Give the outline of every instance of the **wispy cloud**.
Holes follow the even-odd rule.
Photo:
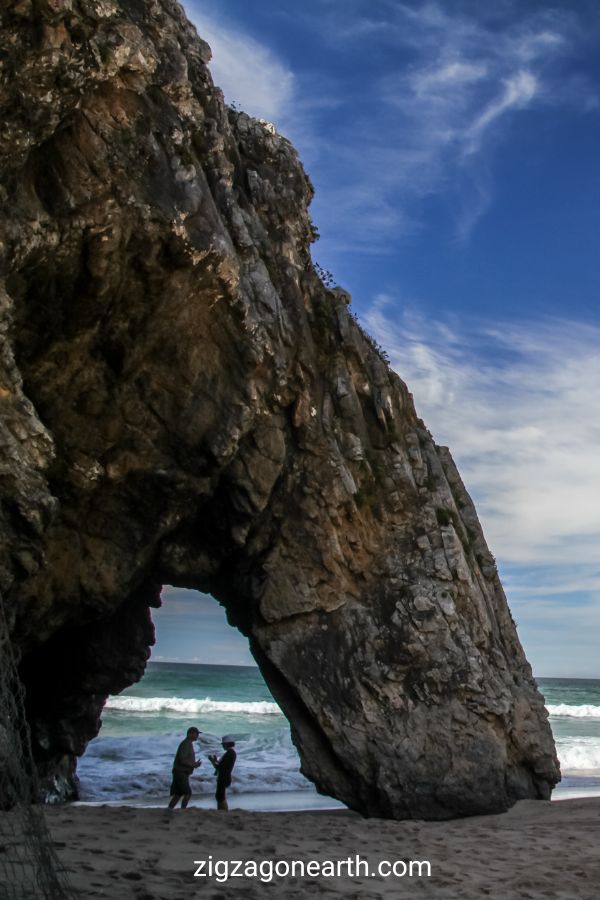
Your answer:
[[[313,212],[330,254],[343,251],[393,252],[401,240],[424,227],[423,199],[435,195],[447,196],[455,213],[454,236],[465,242],[494,199],[493,162],[498,146],[515,134],[519,116],[542,104],[567,104],[589,110],[597,106],[597,97],[581,73],[567,74],[562,63],[575,55],[581,32],[576,10],[533,9],[514,3],[497,5],[383,2],[375,6],[365,0],[350,0],[349,4],[311,3],[293,13],[302,26],[305,41],[314,35],[310,62],[297,71],[264,43],[230,24],[217,9],[188,0],[185,8],[213,49],[212,73],[229,101],[235,100],[250,113],[273,121],[297,146],[318,189]]]
[[[475,120],[468,128],[465,133],[466,141],[465,154],[468,155],[479,151],[484,137],[490,126],[498,119],[511,110],[524,109],[535,97],[538,90],[538,80],[530,71],[522,70],[505,80],[501,93],[481,111]]]
[[[333,233],[336,249],[391,252],[408,236],[425,227],[424,199],[436,195],[447,197],[454,216],[454,237],[464,243],[494,200],[495,191],[493,173],[497,149],[516,135],[520,116],[539,106],[567,106],[588,111],[597,106],[597,92],[581,74],[566,73],[565,62],[575,56],[582,36],[576,10],[536,10],[511,3],[497,5],[381,2],[376,8],[359,1],[351,4],[351,10],[332,8],[329,20],[320,24],[335,53],[359,52],[361,60],[386,58],[383,75],[379,66],[360,66],[364,77],[358,96],[353,90],[348,111],[348,129],[339,126],[341,155],[331,143],[330,152],[338,171],[328,170],[325,195],[316,201],[317,218],[325,234]],[[351,234],[346,224],[359,220],[362,226]]]
[[[399,320],[390,297],[380,296],[366,317],[367,328],[388,348],[394,367],[412,388],[418,409],[439,442],[449,445],[475,498],[492,548],[506,564],[590,566],[596,572],[600,547],[600,505],[589,500],[600,493],[600,426],[593,414],[600,391],[600,328],[566,320],[550,320],[519,325],[479,323],[427,323],[415,315],[406,314]]]
[[[596,633],[600,624],[600,505],[594,499],[600,495],[600,428],[595,411],[600,390],[600,328],[575,321],[550,319],[517,325],[450,319],[436,322],[406,310],[398,319],[398,298],[379,295],[365,318],[368,329],[389,352],[393,367],[410,386],[418,410],[438,443],[449,446],[478,510],[489,546],[498,559],[501,574],[520,635],[538,675],[599,677]]]
[[[397,162],[403,176],[399,199],[409,205],[416,196],[458,187],[463,199],[457,207],[456,235],[463,241],[487,209],[493,196],[489,168],[498,142],[507,139],[516,114],[540,102],[552,102],[554,84],[559,81],[560,64],[570,42],[571,20],[570,16],[552,17],[551,29],[545,14],[512,14],[503,22],[498,15],[490,21],[481,13],[470,16],[431,3],[418,8],[394,4],[388,30],[379,37],[387,43],[394,40],[412,53],[413,60],[381,79],[378,86],[381,99],[398,112],[395,122],[386,121],[390,143],[397,147]],[[412,164],[417,147],[420,151],[417,172]],[[470,201],[465,203],[465,186]]]
[[[236,104],[250,115],[280,124],[285,122],[294,105],[294,75],[290,68],[267,46],[232,26],[206,13],[202,6],[192,0],[188,0],[186,7],[188,15],[202,37],[211,46],[213,57],[210,66],[214,81],[223,90],[227,102]]]

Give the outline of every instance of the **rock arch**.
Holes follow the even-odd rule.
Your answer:
[[[349,312],[346,292],[325,287],[309,260],[314,231],[307,210],[313,191],[292,146],[269,125],[227,108],[206,67],[210,52],[172,0],[113,3],[99,16],[94,3],[81,0],[75,12],[68,3],[41,4],[35,14],[24,2],[5,14],[0,39],[11,76],[0,99],[2,115],[11,125],[0,148],[3,257],[3,526],[6,537],[0,573],[23,663],[38,757],[47,777],[69,790],[76,758],[95,731],[104,697],[141,676],[152,636],[149,612],[162,582],[211,592],[226,608],[229,621],[246,634],[263,675],[290,720],[305,773],[322,789],[368,815],[439,817],[501,810],[520,797],[548,797],[559,772],[546,714],[517,637],[497,573],[469,496],[446,449],[437,447],[417,416],[408,390]]]

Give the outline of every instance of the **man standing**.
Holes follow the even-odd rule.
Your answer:
[[[222,739],[222,745],[225,751],[223,755],[219,760],[215,754],[209,756],[217,775],[217,786],[216,791],[217,809],[228,811],[228,806],[226,798],[226,788],[231,785],[231,775],[236,759],[236,753],[234,749],[235,741],[225,735]]]
[[[196,727],[190,727],[187,732],[187,736],[180,744],[175,755],[172,772],[172,782],[170,791],[171,797],[168,808],[173,810],[181,797],[181,808],[186,808],[192,793],[189,781],[189,777],[201,763],[200,759],[196,761],[193,743],[198,739],[200,732]]]

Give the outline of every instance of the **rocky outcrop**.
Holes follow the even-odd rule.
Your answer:
[[[368,815],[439,817],[503,810],[520,797],[547,797],[559,774],[551,733],[476,514],[447,449],[437,447],[417,415],[406,387],[349,313],[347,293],[326,288],[311,265],[310,184],[291,145],[268,125],[227,108],[206,67],[210,52],[172,0],[21,0],[3,7],[0,33],[2,137],[0,146],[2,405],[0,585],[22,663],[37,760],[58,795],[74,791],[74,761],[98,730],[104,698],[140,677],[153,640],[150,613],[163,582],[210,592],[225,606],[230,623],[242,630],[272,691],[289,718],[304,772],[319,788]]]

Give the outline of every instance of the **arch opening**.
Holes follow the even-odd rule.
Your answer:
[[[97,737],[91,740],[77,765],[80,799],[85,802],[105,802],[163,806],[167,802],[174,751],[190,725],[195,725],[202,731],[196,746],[196,756],[203,761],[192,780],[193,797],[190,806],[214,807],[215,777],[207,754],[221,752],[220,739],[225,733],[235,738],[238,758],[230,795],[231,807],[262,810],[329,808],[344,805],[332,798],[319,795],[311,782],[300,772],[300,758],[291,738],[290,724],[271,693],[249,649],[248,640],[226,621],[225,610],[207,593],[164,585],[161,593],[162,605],[151,612],[156,638],[142,679],[108,698],[101,714],[102,726]]]

